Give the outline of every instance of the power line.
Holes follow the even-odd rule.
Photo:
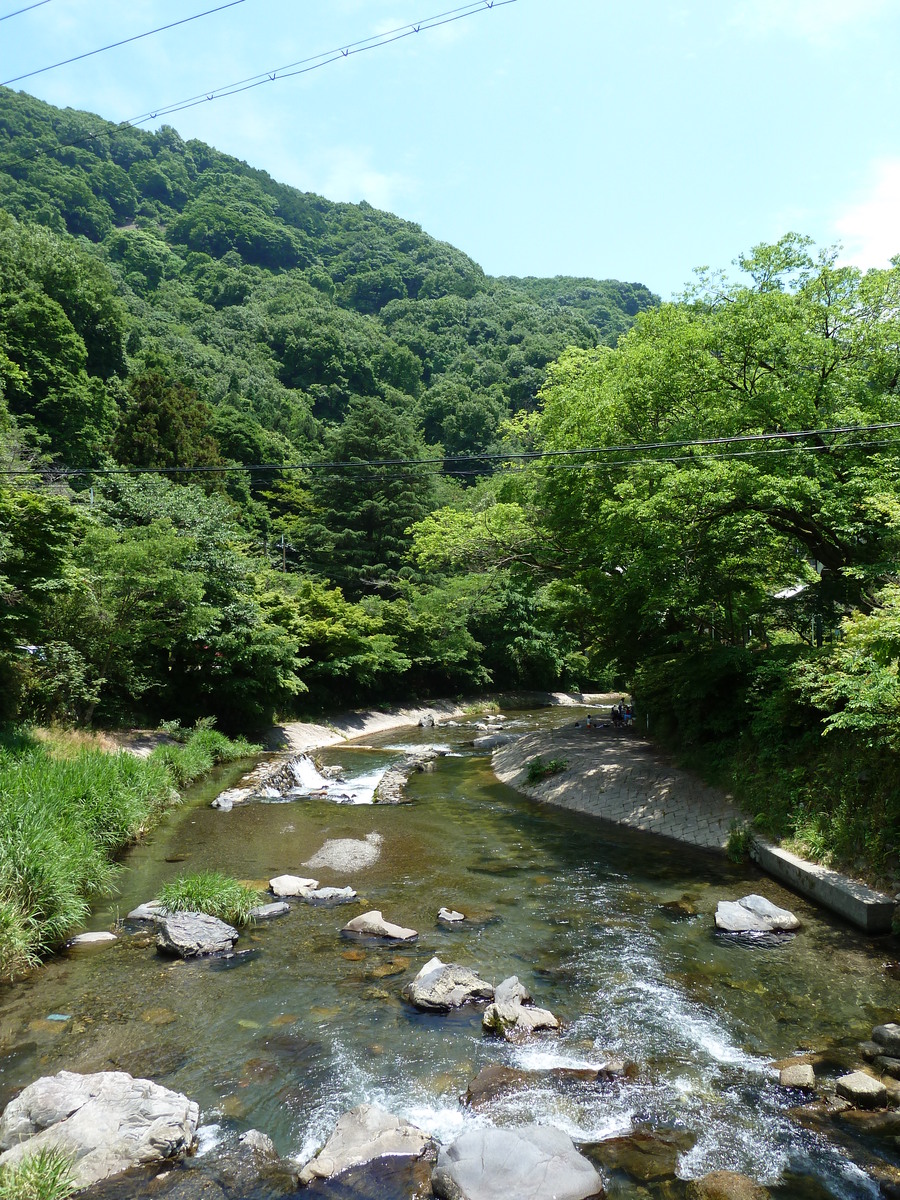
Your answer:
[[[127,38],[26,73],[2,82],[1,86],[6,86],[84,59],[182,25],[213,14],[245,2],[245,0],[228,0],[228,2],[217,7]],[[41,0],[44,4],[49,0]],[[31,7],[38,7],[37,3]]]
[[[0,22],[42,6],[50,2],[50,0],[37,0],[37,2],[9,13],[0,16]]]
[[[526,465],[536,460],[556,459],[562,456],[613,453],[642,453],[655,449],[703,449],[714,446],[847,433],[867,433],[900,428],[900,421],[862,426],[843,426],[817,430],[781,431],[769,434],[734,435],[720,438],[638,443],[555,451],[495,453],[481,455],[349,461],[337,460],[290,464],[246,464],[222,465],[204,464],[169,467],[70,467],[66,465],[0,470],[0,476],[13,477],[48,475],[64,478],[92,475],[117,476],[201,474],[316,472],[331,478],[417,478],[427,474],[482,475],[485,469],[469,469],[473,464],[484,463],[494,465],[510,462]],[[607,460],[602,462],[546,463],[546,470],[601,470],[609,467],[689,462],[699,464],[711,461],[785,454],[833,452],[853,448],[900,446],[900,438],[858,440],[825,445],[806,445],[795,441],[789,445],[738,451]],[[377,474],[378,469],[396,467],[419,468],[437,466],[438,470],[386,473]]]
[[[473,2],[355,42],[343,44],[333,49],[190,97],[140,115],[120,124],[125,125],[138,125],[212,101],[247,91],[268,83],[304,74],[365,51],[379,48],[421,32],[436,28],[482,12],[505,6],[517,0],[479,0]]]

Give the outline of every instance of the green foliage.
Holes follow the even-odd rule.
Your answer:
[[[52,1148],[42,1148],[22,1158],[16,1165],[0,1167],[0,1200],[67,1200],[75,1191],[72,1159],[60,1151]]]
[[[525,782],[530,785],[535,785],[547,779],[563,772],[568,768],[568,760],[552,758],[545,761],[540,755],[527,763]]]
[[[726,846],[726,855],[732,863],[739,864],[747,861],[752,841],[752,830],[750,826],[744,823],[734,822],[729,830]]]
[[[91,895],[110,890],[115,876],[114,858],[122,848],[143,834],[179,798],[172,785],[183,787],[218,764],[251,755],[260,749],[242,740],[231,741],[206,724],[193,730],[184,746],[160,746],[146,761],[126,753],[108,754],[86,748],[62,757],[24,737],[9,739],[0,752],[0,975],[11,978],[35,965],[43,953],[63,939],[86,915]]]
[[[238,926],[246,924],[250,919],[251,910],[260,903],[262,896],[256,890],[218,872],[202,872],[183,876],[164,885],[160,890],[158,898],[163,905],[171,911],[201,912],[218,918],[230,924]]]

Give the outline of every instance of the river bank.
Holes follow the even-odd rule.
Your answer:
[[[592,728],[580,721],[556,729],[538,731],[493,750],[493,768],[498,779],[537,801],[668,838],[704,850],[725,852],[734,830],[750,829],[748,817],[729,793],[708,785],[691,773],[678,767],[658,746],[632,731],[607,727]],[[849,877],[791,854],[749,833],[745,840],[750,854],[767,873],[871,934],[890,932],[895,907],[893,898]],[[536,783],[528,783],[528,764],[537,758],[565,762],[565,769]]]

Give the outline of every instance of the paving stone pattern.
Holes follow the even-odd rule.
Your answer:
[[[528,735],[494,751],[493,766],[497,778],[538,800],[707,849],[724,849],[732,824],[746,819],[728,794],[706,785],[691,774],[672,765],[654,745],[628,730],[568,726],[556,730]],[[537,756],[567,760],[568,770],[535,786],[525,784],[526,765]]]

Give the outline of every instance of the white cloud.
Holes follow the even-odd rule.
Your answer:
[[[832,229],[844,247],[841,260],[865,269],[871,267],[887,267],[891,257],[900,253],[900,158],[885,158],[875,162],[872,167],[868,184],[832,222]]]
[[[322,153],[315,162],[306,161],[304,174],[306,182],[297,185],[318,192],[335,201],[356,202],[364,199],[375,207],[395,212],[409,204],[410,197],[418,191],[415,180],[397,171],[383,171],[373,164],[370,150],[346,146],[332,149]]]
[[[858,27],[888,11],[892,6],[891,0],[739,0],[729,23],[757,37],[779,34],[797,38],[819,45],[831,44],[850,27]]]

